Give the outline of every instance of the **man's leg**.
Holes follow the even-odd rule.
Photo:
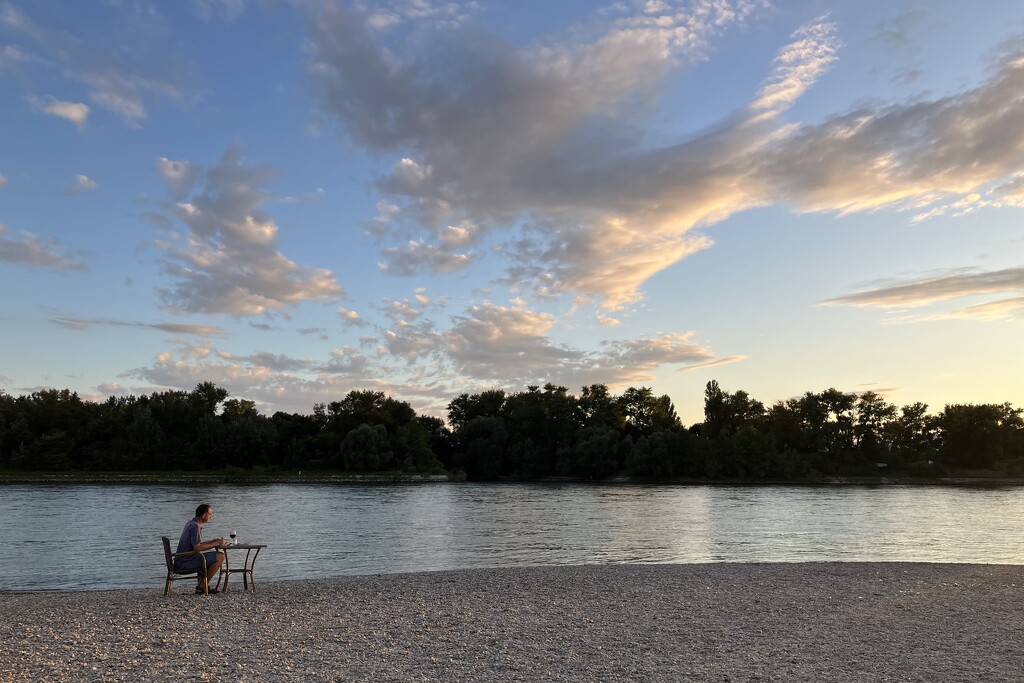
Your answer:
[[[212,565],[208,563],[207,568],[207,576],[206,574],[207,586],[213,578],[215,578],[220,569],[224,559],[224,553],[218,551],[216,554],[216,558]]]
[[[208,551],[203,553],[206,559],[206,572],[204,573],[200,564],[197,574],[198,583],[196,590],[198,592],[203,592],[205,586],[209,590],[213,590],[209,582],[217,573],[223,560],[223,553],[216,551]]]

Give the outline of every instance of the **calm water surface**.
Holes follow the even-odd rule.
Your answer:
[[[162,485],[0,485],[0,590],[162,587],[164,571],[159,536],[170,536],[173,546],[198,502],[211,502],[216,515],[204,529],[204,539],[217,538],[237,529],[241,541],[269,544],[259,559],[257,579],[288,579],[461,568],[567,564],[837,561],[916,561],[1024,564],[1024,488],[883,487],[752,487],[518,484],[446,484],[363,486],[273,484],[254,486],[224,485],[193,487]]]

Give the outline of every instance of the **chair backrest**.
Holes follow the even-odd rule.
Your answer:
[[[162,536],[162,541],[165,558],[166,563],[168,570],[173,570],[173,560],[171,554],[170,545],[170,541],[168,537]]]

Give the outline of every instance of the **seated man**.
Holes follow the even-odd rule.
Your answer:
[[[201,551],[206,559],[206,574],[199,573],[199,584],[196,589],[196,593],[203,593],[204,584],[209,587],[209,581],[217,574],[224,558],[224,554],[214,549],[226,545],[225,539],[221,538],[206,542],[202,542],[202,525],[210,520],[213,514],[211,505],[203,503],[196,508],[195,517],[187,522],[181,535],[177,548],[177,552]],[[175,570],[190,570],[201,569],[201,560],[199,556],[176,557],[174,561]],[[217,588],[209,588],[208,593],[218,594]]]

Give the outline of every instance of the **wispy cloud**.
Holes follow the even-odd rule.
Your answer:
[[[692,333],[664,333],[645,338],[615,340],[586,350],[555,342],[551,337],[559,323],[555,315],[528,310],[524,301],[516,300],[505,306],[489,303],[469,307],[445,329],[420,315],[408,320],[400,313],[391,328],[382,329],[379,335],[362,338],[364,351],[348,346],[333,349],[324,359],[303,359],[267,352],[236,354],[205,341],[197,344],[179,343],[176,348],[159,353],[149,366],[137,368],[125,374],[160,386],[189,388],[199,381],[211,380],[235,394],[259,400],[266,410],[306,410],[315,402],[336,400],[352,389],[374,388],[396,393],[419,409],[443,416],[445,405],[457,392],[497,386],[517,391],[530,384],[551,382],[575,388],[602,382],[615,389],[653,381],[655,371],[664,368],[686,369],[737,361],[742,357],[717,358],[711,350],[694,342]]]
[[[677,369],[678,372],[686,372],[729,364],[746,360],[747,356],[741,355],[735,355],[700,363],[690,365]]]
[[[284,310],[306,301],[338,299],[344,292],[330,270],[299,265],[277,250],[278,226],[261,208],[269,194],[261,188],[275,175],[270,168],[245,165],[240,145],[233,145],[213,167],[204,170],[190,163],[161,159],[157,167],[168,184],[174,202],[168,208],[171,215],[188,229],[187,238],[157,243],[167,255],[162,268],[176,283],[173,287],[158,290],[166,305],[175,310],[248,316]]]
[[[70,316],[57,316],[52,319],[53,323],[70,330],[84,331],[96,326],[132,327],[156,330],[168,333],[200,336],[207,337],[228,337],[227,332],[223,329],[215,326],[194,324],[174,323],[152,323],[104,318],[82,318]]]
[[[19,238],[10,237],[6,227],[0,222],[0,261],[35,267],[46,268],[57,271],[83,271],[89,269],[79,255],[70,253],[54,238],[42,238],[30,232],[22,231]]]
[[[1024,55],[1016,54],[996,63],[988,80],[977,87],[950,96],[904,104],[868,106],[828,118],[823,124],[802,126],[771,148],[764,166],[766,190],[776,196],[790,199],[802,210],[847,213],[891,207],[918,210],[951,197],[957,202],[991,185],[1000,184],[1024,170],[1024,108],[1017,94],[1024,85]]]
[[[348,326],[367,325],[368,323],[362,319],[357,311],[343,307],[339,307],[337,312],[342,321]]]
[[[128,126],[139,127],[149,114],[147,104],[156,100],[169,100],[178,104],[188,104],[194,97],[186,66],[166,48],[170,34],[155,6],[141,11],[119,7],[119,3],[104,3],[93,6],[93,10],[104,13],[103,22],[118,39],[99,41],[81,37],[82,26],[59,27],[42,25],[12,3],[5,3],[0,10],[0,27],[26,38],[40,54],[34,54],[18,47],[16,64],[10,54],[7,61],[20,68],[45,70],[86,88],[92,104],[117,114]],[[89,110],[85,104],[39,100],[45,112],[71,120],[82,128]],[[71,24],[76,13],[66,12]]]
[[[157,160],[156,167],[157,171],[170,190],[172,198],[176,201],[184,199],[193,188],[201,176],[202,169],[185,161],[170,160],[164,156]]]
[[[97,190],[99,186],[95,180],[83,174],[75,175],[74,181],[66,188],[65,194],[72,195],[80,195]]]
[[[69,121],[75,124],[79,130],[85,130],[90,109],[87,104],[74,102],[57,100],[51,96],[41,97],[32,96],[27,99],[33,109],[42,113]]]
[[[412,323],[401,321],[393,327],[383,332],[382,341],[385,351],[396,359],[401,359],[410,365],[418,360],[430,357],[437,357],[444,345],[443,336],[436,330],[432,321],[425,320]]]
[[[995,321],[1015,319],[1024,321],[1024,296],[996,300],[969,306],[953,311],[936,314],[932,319],[962,319],[988,321]]]
[[[192,0],[193,5],[197,14],[205,21],[211,21],[214,19],[219,18],[229,22],[233,22],[242,16],[247,10],[247,0]]]
[[[581,352],[556,345],[549,340],[548,333],[555,323],[554,315],[529,311],[521,301],[509,307],[486,303],[471,307],[464,316],[456,317],[454,326],[443,334],[446,350],[460,373],[476,379],[504,380],[523,383],[530,383],[565,361],[576,360],[582,356]]]
[[[822,301],[819,305],[847,305],[861,307],[892,309],[918,308],[957,299],[1012,293],[1020,295],[977,303],[950,311],[943,311],[925,315],[905,317],[901,321],[912,321],[959,318],[963,319],[996,320],[1020,317],[1024,304],[1024,268],[1010,268],[994,271],[972,271],[964,270],[943,273],[929,277],[890,284]]]
[[[850,305],[864,307],[897,308],[916,307],[950,299],[975,295],[1019,291],[1024,291],[1024,268],[1010,268],[994,271],[961,271],[949,272],[930,277],[891,284],[822,301],[821,305]]]
[[[876,43],[888,51],[905,50],[914,51],[918,48],[914,39],[914,35],[926,26],[928,15],[924,10],[912,10],[900,14],[887,22],[875,24],[873,33],[868,39],[868,43]]]
[[[315,365],[314,361],[307,359],[296,359],[283,354],[277,354],[266,352],[259,352],[246,356],[237,356],[224,352],[218,352],[217,357],[224,360],[229,360],[236,364],[243,363],[251,367],[260,368],[276,372],[291,372],[309,370]]]
[[[473,252],[454,253],[444,245],[437,245],[421,241],[412,240],[402,247],[390,247],[385,249],[383,253],[385,260],[379,263],[381,270],[397,275],[410,276],[426,271],[437,273],[452,273],[465,268],[470,265],[476,256]]]
[[[8,185],[8,181],[6,177],[1,172],[0,175],[0,188],[4,188]]]
[[[0,70],[7,69],[13,69],[20,66],[32,63],[38,59],[25,52],[22,48],[17,45],[8,44],[0,46]]]
[[[385,315],[395,321],[410,321],[414,320],[422,315],[421,311],[414,308],[407,299],[402,301],[394,300],[388,300],[383,309]]]
[[[325,195],[325,190],[322,188],[317,188],[313,191],[297,195],[288,195],[280,198],[280,202],[284,204],[300,204],[322,200]]]
[[[758,117],[777,115],[790,106],[816,82],[835,59],[839,45],[834,36],[835,26],[822,19],[802,27],[793,35],[794,41],[783,48],[774,60],[775,68],[769,80],[748,108],[762,114]]]
[[[700,365],[718,360],[710,350],[692,342],[692,333],[666,333],[651,337],[605,342],[597,349],[582,349],[552,342],[551,333],[556,323],[555,315],[530,311],[521,300],[508,307],[487,303],[469,308],[463,316],[457,316],[452,327],[441,334],[445,353],[456,370],[467,379],[479,383],[501,384],[512,388],[534,383],[553,382],[573,387],[597,383],[607,384],[613,388],[652,381],[654,370],[663,367]]]

